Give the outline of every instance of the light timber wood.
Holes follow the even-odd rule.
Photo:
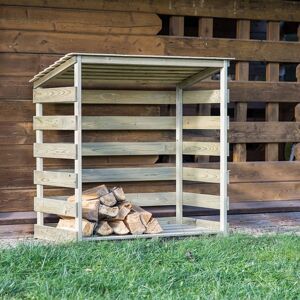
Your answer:
[[[106,155],[110,156],[119,155],[170,155],[175,154],[176,150],[176,146],[174,142],[137,142],[139,143],[129,142],[130,143],[124,142],[119,143],[117,142],[106,142],[102,143],[83,143],[82,150],[82,156],[97,156]],[[218,156],[220,152],[219,149],[219,143],[213,142],[183,142],[183,154],[190,155],[212,155]],[[60,152],[61,154],[60,147],[58,147],[53,149]],[[43,153],[47,150],[36,152],[40,155],[46,155],[38,153]],[[72,153],[71,151],[67,153]]]
[[[198,181],[212,183],[219,183],[220,181],[220,170],[211,169],[199,168],[195,168],[183,167],[183,180],[192,181]]]
[[[220,209],[220,197],[215,195],[203,194],[192,193],[184,192],[183,195],[183,204],[186,205],[193,206],[210,208],[215,209]]]
[[[38,88],[33,90],[33,103],[72,103],[76,101],[75,96],[76,91],[75,87],[60,87],[58,88]]]
[[[127,193],[126,195],[126,199],[134,204],[138,206],[160,206],[171,205],[175,205],[176,201],[175,202],[176,197],[176,193],[174,192],[163,192],[159,193]]]
[[[267,39],[273,41],[280,41],[280,22],[276,22],[268,21],[267,24]],[[279,103],[266,103],[266,121],[274,122],[279,121]],[[275,143],[267,144],[265,148],[265,157],[266,161],[277,161],[279,157],[279,145]],[[269,81],[275,81],[275,82],[279,81],[279,63],[268,63],[266,67],[266,80]]]
[[[108,223],[107,221],[100,221],[95,230],[95,234],[102,236],[107,236],[112,234],[113,233],[113,229],[111,227]]]
[[[34,88],[38,88],[39,87],[44,83],[54,77],[61,73],[67,69],[75,64],[75,58],[73,57],[63,63],[58,67],[52,70],[48,73],[46,74],[42,77],[37,80],[33,83]]]
[[[38,212],[48,213],[60,215],[60,216],[75,217],[77,212],[77,206],[75,203],[71,203],[67,201],[63,200],[54,199],[48,198],[39,198],[35,197],[34,200],[34,210]]]
[[[75,230],[69,230],[57,228],[49,226],[37,225],[36,223],[34,226],[34,238],[41,239],[50,240],[48,241],[66,242],[73,241],[77,240],[77,234]]]
[[[171,91],[140,91],[136,90],[131,91],[127,90],[83,90],[82,95],[84,104],[175,104],[175,92]],[[183,91],[183,104],[214,103],[220,103],[220,94],[219,90],[199,90],[197,91]]]
[[[165,129],[167,130],[176,129],[175,117],[141,117],[109,116],[105,116],[101,117],[82,117],[82,129],[85,130],[152,130],[159,130]],[[183,118],[183,129],[220,129],[220,116],[188,116]],[[38,129],[39,128],[51,128],[56,126],[51,124],[58,121],[56,116],[55,119],[48,121],[49,125],[39,125]],[[61,123],[64,119],[59,119]],[[35,129],[38,126],[38,125],[35,125]],[[44,123],[42,119],[41,123]]]
[[[106,169],[108,168],[96,169],[83,169],[82,171],[83,183],[94,182],[115,182],[138,181],[150,181],[171,180],[175,180],[175,167],[159,167],[157,168],[114,168]]]
[[[77,126],[76,121],[76,117],[72,116],[45,116],[39,117],[37,116],[33,118],[33,129],[36,130],[76,130]]]
[[[237,38],[242,39],[250,39],[250,20],[237,20]],[[236,65],[236,80],[241,81],[239,80],[247,81],[249,78],[249,62],[238,62]],[[237,144],[233,146],[233,162],[242,162],[247,160],[246,144]],[[235,104],[235,121],[247,121],[247,103],[239,103],[239,102]]]
[[[46,185],[53,186],[61,187],[76,188],[77,184],[77,175],[73,173],[60,172],[50,171],[34,171],[34,184]]]
[[[75,159],[77,153],[76,149],[76,145],[69,143],[71,144],[65,143],[35,143],[34,146],[34,157],[52,158],[71,159]]]
[[[220,222],[216,221],[201,219],[202,218],[197,218],[196,221],[196,225],[202,227],[212,230],[219,230],[220,228]]]

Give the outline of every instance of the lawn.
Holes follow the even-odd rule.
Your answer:
[[[289,235],[278,235],[255,237],[239,235],[232,235],[226,238],[212,236],[181,239],[160,239],[117,242],[85,242],[74,244],[52,245],[41,246],[33,245],[21,245],[13,249],[2,249],[0,253],[0,299],[7,299],[273,299],[300,299],[300,237]]]

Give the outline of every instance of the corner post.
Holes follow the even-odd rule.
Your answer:
[[[222,68],[220,74],[220,93],[221,97],[220,102],[220,231],[225,234],[228,234],[227,217],[228,200],[227,191],[228,180],[227,159],[228,154],[227,133],[228,128],[227,105],[228,100],[227,85],[227,77],[228,61],[225,60]]]
[[[182,153],[183,131],[183,89],[177,86],[176,89],[176,224],[182,224],[183,212],[183,183],[182,179],[183,175],[182,176],[183,171],[182,167]]]
[[[43,185],[37,184],[36,188],[37,190],[37,198],[42,199],[44,196],[44,190]],[[43,130],[36,130],[36,143],[41,144],[43,143]],[[36,116],[39,117],[43,116],[43,104],[41,103],[36,103]],[[38,157],[36,159],[36,170],[39,171],[43,171],[43,159],[44,158]],[[37,212],[37,225],[44,225],[44,214],[41,212]]]
[[[74,142],[76,146],[77,150],[76,157],[74,164],[74,170],[77,177],[77,181],[75,191],[75,201],[77,205],[77,216],[75,219],[75,229],[77,232],[77,240],[80,241],[82,240],[82,121],[81,123],[82,115],[82,84],[81,80],[82,76],[82,69],[81,56],[76,56],[76,62],[74,66],[74,86],[76,90],[76,100],[74,104],[74,114],[76,118],[76,129],[74,132]]]

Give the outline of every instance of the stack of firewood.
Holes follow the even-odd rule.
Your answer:
[[[132,234],[134,235],[160,233],[162,229],[156,218],[153,218],[151,213],[127,201],[123,189],[120,187],[116,187],[110,190],[104,185],[101,185],[94,188],[84,191],[82,195],[82,230],[83,236],[91,236],[93,233],[101,236],[105,236],[113,234],[120,235]],[[75,228],[75,218],[63,218],[58,221],[57,228],[68,229]],[[75,196],[70,196],[66,201],[73,203],[75,202]]]

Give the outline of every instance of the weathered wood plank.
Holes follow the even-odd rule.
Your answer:
[[[145,181],[150,181],[171,180],[175,180],[175,168],[173,167],[141,168],[116,168],[86,169],[82,170],[82,179],[84,183],[95,182],[112,182]]]
[[[127,142],[118,143],[112,142],[107,142],[105,143],[83,143],[82,150],[83,156],[89,156],[108,155],[106,156],[123,155],[174,155],[176,151],[175,150],[175,142],[137,142],[139,143]],[[219,155],[219,143],[211,142],[183,142],[183,153],[189,155]]]
[[[76,231],[57,228],[50,226],[46,226],[34,224],[34,238],[52,241],[63,242],[74,241],[77,239],[77,235]]]
[[[35,116],[33,119],[33,129],[36,130],[76,130],[77,126],[76,117],[72,116],[45,116],[39,117]]]
[[[192,181],[198,181],[212,183],[219,183],[220,181],[220,171],[215,169],[196,168],[184,167],[183,168],[183,180]]]
[[[229,39],[216,39],[186,38],[162,36],[141,36],[119,35],[90,35],[63,33],[39,32],[3,30],[1,35],[0,44],[0,52],[47,53],[64,54],[67,52],[89,52],[91,53],[95,51],[95,44],[97,44],[97,52],[101,52],[105,53],[109,48],[111,53],[134,54],[165,55],[179,55],[205,57],[233,57],[238,60],[247,61],[291,62],[300,62],[300,44],[295,42],[243,40]],[[14,47],[10,47],[13,43]],[[288,57],[285,53],[289,53]],[[32,41],[29,44],[28,40]]]
[[[186,205],[198,207],[203,207],[215,209],[220,209],[220,197],[215,195],[203,194],[192,193],[184,192],[183,195],[183,205]]]
[[[175,91],[142,91],[134,90],[136,91],[122,90],[83,90],[82,95],[84,104],[175,104]],[[184,104],[212,103],[220,103],[220,94],[219,90],[201,90],[197,91],[183,91],[183,100]]]
[[[77,178],[76,174],[72,173],[63,172],[47,171],[34,171],[34,184],[46,185],[50,186],[63,187],[76,188],[77,184]]]
[[[118,11],[141,12],[155,13],[162,14],[188,16],[214,17],[243,19],[266,20],[289,21],[300,22],[299,2],[270,1],[258,2],[237,2],[233,0],[225,1],[220,0],[200,1],[196,1],[192,6],[189,0],[163,0],[156,2],[149,0],[143,2],[136,0],[124,3],[122,0],[118,0],[113,2],[105,0],[91,0],[87,2],[83,2],[80,0],[74,0],[67,2],[60,0],[53,2],[45,2],[41,0],[32,0],[30,6],[45,7],[49,7],[78,9]],[[13,5],[17,5],[24,6],[28,5],[27,0],[14,0]],[[12,3],[10,0],[1,0],[1,3],[11,5]]]
[[[16,29],[23,30],[46,31],[57,32],[107,34],[132,34],[155,35],[161,30],[161,19],[155,14],[133,12],[117,11],[89,11],[73,9],[62,9],[25,7],[5,6],[0,8],[1,21],[0,26],[1,29]],[[78,20],[80,20],[80,26],[78,26]]]
[[[171,130],[176,128],[175,117],[130,117],[122,116],[118,117],[112,116],[105,116],[101,117],[82,117],[82,129],[85,130],[149,130],[153,129],[160,130]],[[183,129],[220,129],[220,116],[188,116],[183,118]],[[54,118],[52,122],[58,122]],[[45,127],[47,128],[52,126],[50,125]]]
[[[76,101],[75,94],[76,96],[76,91],[75,87],[61,87],[57,88],[38,88],[33,90],[33,103],[72,103]]]
[[[300,142],[300,122],[230,122],[230,129],[228,133],[228,138],[231,143],[271,143],[275,141],[279,143],[282,142]]]
[[[76,203],[71,203],[67,201],[63,200],[54,199],[48,198],[39,198],[35,197],[34,200],[34,211],[39,212],[54,214],[56,214],[62,216],[72,217],[76,217],[77,212],[77,208]]]
[[[77,152],[76,149],[76,145],[72,144],[62,143],[44,143],[40,144],[36,143],[34,145],[34,157],[52,158],[71,159],[76,159]]]
[[[162,192],[158,193],[126,193],[126,199],[136,205],[141,206],[160,206],[160,205],[164,206],[171,205],[175,205],[176,196],[175,192]]]

